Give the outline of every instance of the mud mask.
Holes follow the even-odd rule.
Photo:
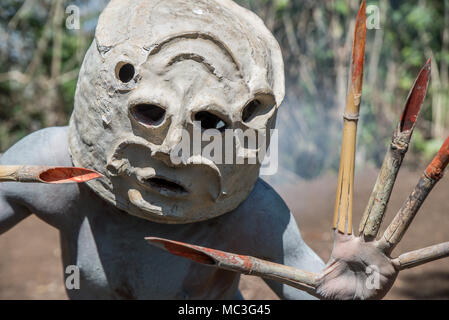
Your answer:
[[[230,163],[203,154],[209,143],[200,140],[199,151],[184,157],[182,162],[173,161],[173,153],[177,154],[184,135],[188,134],[193,139],[196,133],[206,134],[210,131],[211,140],[224,139],[228,130],[251,130],[264,136],[268,130],[274,127],[276,112],[284,96],[283,61],[278,43],[256,15],[228,0],[212,1],[193,1],[181,0],[159,1],[152,0],[136,1],[112,0],[100,16],[94,41],[87,53],[80,72],[75,99],[75,107],[70,122],[69,146],[74,164],[96,170],[104,175],[103,179],[88,182],[88,186],[97,194],[120,209],[139,217],[161,223],[187,223],[205,220],[230,212],[247,198],[259,175],[260,162],[236,164],[235,155],[246,157],[260,150],[234,141]]]

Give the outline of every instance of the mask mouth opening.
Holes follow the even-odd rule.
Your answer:
[[[154,177],[152,178],[144,179],[143,181],[144,183],[152,188],[164,193],[168,192],[170,193],[174,193],[180,195],[184,195],[189,193],[184,187],[179,184],[160,177]]]

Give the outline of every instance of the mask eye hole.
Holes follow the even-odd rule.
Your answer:
[[[202,129],[206,130],[211,129],[215,129],[221,131],[223,131],[228,128],[228,124],[223,120],[214,114],[211,113],[206,111],[202,111],[195,114],[195,121],[201,122],[201,125]]]
[[[130,82],[134,77],[135,73],[135,69],[133,65],[129,63],[127,63],[121,62],[117,64],[116,71],[116,76],[121,82],[126,83]]]
[[[165,116],[166,111],[162,107],[152,104],[139,104],[131,108],[131,113],[136,120],[140,123],[146,125],[155,126],[160,124],[163,120]]]

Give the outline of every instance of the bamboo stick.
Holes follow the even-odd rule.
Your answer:
[[[364,237],[365,241],[370,241],[376,238],[382,222],[396,179],[404,157],[408,149],[409,145],[415,126],[416,121],[427,92],[431,70],[431,62],[430,58],[420,72],[410,92],[403,112],[401,118],[393,135],[391,143],[384,160],[375,185],[362,218],[359,229],[360,236]]]
[[[0,166],[0,182],[15,181],[17,181],[16,175],[17,177],[17,172],[20,170],[21,166]]]
[[[0,166],[0,182],[14,182],[37,183],[62,184],[65,183],[80,183],[102,177],[102,175],[92,170],[82,168],[68,167],[31,166],[27,165],[16,165],[14,166]]]
[[[393,262],[399,270],[409,269],[429,262],[437,260],[442,258],[449,257],[449,242],[445,242],[447,243],[443,243],[407,253],[401,255],[397,258],[393,260]]]
[[[344,117],[343,133],[340,165],[336,199],[334,214],[333,227],[343,234],[352,234],[352,204],[353,196],[354,174],[355,153],[357,126],[359,115],[363,82],[363,72],[365,51],[366,35],[366,5],[365,0],[363,0],[357,17],[354,38],[351,67],[351,83],[348,92]]]
[[[317,275],[313,273],[252,257],[235,254],[217,250],[179,242],[160,238],[151,237],[147,237],[146,240],[151,244],[178,256],[184,257],[199,263],[230,271],[256,276],[277,281],[291,286],[307,292],[312,295],[319,297],[316,293]]]
[[[400,241],[428,195],[442,177],[445,169],[449,162],[449,137],[448,137],[431,163],[427,168],[423,175],[409,197],[403,205],[393,220],[384,233],[378,244],[378,246],[388,254],[392,252],[392,251]]]

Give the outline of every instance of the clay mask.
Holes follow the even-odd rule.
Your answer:
[[[194,139],[195,132],[205,133],[209,129],[215,129],[211,139],[224,139],[227,130],[252,130],[263,135],[274,126],[277,108],[284,97],[284,81],[282,57],[278,43],[256,15],[228,0],[207,1],[173,0],[168,1],[142,0],[129,1],[112,0],[100,16],[94,41],[87,53],[80,72],[75,99],[75,107],[70,121],[69,138],[70,152],[75,165],[94,169],[103,174],[106,178],[88,182],[89,187],[108,202],[133,215],[159,223],[188,223],[209,219],[231,211],[247,198],[258,177],[261,162],[253,164],[237,164],[233,155],[231,163],[206,156],[202,152],[210,142],[200,142],[200,152],[186,157],[180,164],[170,156],[178,149],[186,132]],[[234,142],[232,153],[247,156],[258,151],[242,143]]]

